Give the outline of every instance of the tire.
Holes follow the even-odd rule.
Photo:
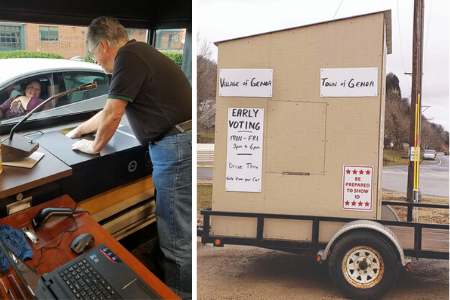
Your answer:
[[[398,264],[395,252],[389,244],[381,237],[371,232],[360,232],[350,232],[338,241],[331,253],[329,264],[329,272],[333,283],[339,287],[347,297],[354,299],[369,300],[378,299],[388,292],[395,282],[397,277]]]

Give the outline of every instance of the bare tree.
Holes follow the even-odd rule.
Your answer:
[[[401,93],[398,79],[393,73],[389,73],[386,78],[386,95],[385,118],[385,146],[386,146],[393,142],[393,149],[401,149],[403,142],[408,141],[409,135],[409,119],[408,115],[410,110],[406,99],[401,99]]]
[[[213,60],[212,55],[213,53],[211,49],[212,44],[207,40],[201,38],[199,33],[197,33],[197,43],[199,46],[197,56],[197,108],[202,106],[203,101],[208,100],[215,99],[216,95],[217,71],[217,63]]]

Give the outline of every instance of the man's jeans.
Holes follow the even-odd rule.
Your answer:
[[[153,165],[153,181],[156,191],[156,216],[158,236],[161,249],[165,257],[163,265],[165,284],[183,299],[191,299],[192,287],[192,167],[192,130],[167,137],[157,142],[149,144],[150,155]]]

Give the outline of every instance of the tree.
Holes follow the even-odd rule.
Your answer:
[[[403,142],[409,142],[410,118],[411,108],[406,98],[402,99],[398,76],[390,72],[386,77],[385,119],[385,148],[391,143],[393,143],[393,149],[401,149]],[[421,122],[421,131],[420,135],[421,145],[421,149],[434,149],[438,151],[443,151],[449,148],[449,133],[445,131],[442,125],[429,122],[426,118],[422,117]]]
[[[212,58],[211,43],[205,39],[201,39],[199,32],[197,35],[197,43],[199,46],[197,57],[197,108],[201,108],[203,101],[208,100],[215,99],[216,95],[217,73],[217,64]]]
[[[393,73],[389,73],[386,77],[386,91],[385,114],[385,147],[392,143],[394,149],[401,149],[404,141],[408,141],[409,135],[409,107],[406,99],[401,99],[401,94],[398,77]]]
[[[390,91],[398,91],[400,98],[401,100],[401,90],[399,84],[399,80],[397,76],[391,72],[386,76],[386,93]]]

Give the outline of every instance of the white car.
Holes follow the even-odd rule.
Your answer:
[[[434,150],[425,150],[424,152],[423,159],[426,160],[435,160],[436,156],[436,151]]]
[[[95,89],[86,91],[76,92],[53,100],[46,106],[46,110],[35,113],[26,123],[22,124],[21,129],[27,129],[57,124],[69,121],[76,121],[86,119],[95,112],[101,110],[106,102],[109,85],[109,77],[101,67],[95,64],[91,63],[60,59],[34,58],[16,58],[12,59],[0,59],[0,105],[13,96],[21,93],[21,85],[30,80],[39,80],[43,87],[40,98],[44,100],[56,94],[78,87],[78,86],[96,81],[99,86]],[[6,119],[1,119],[1,123],[0,134],[6,134],[23,116]]]

